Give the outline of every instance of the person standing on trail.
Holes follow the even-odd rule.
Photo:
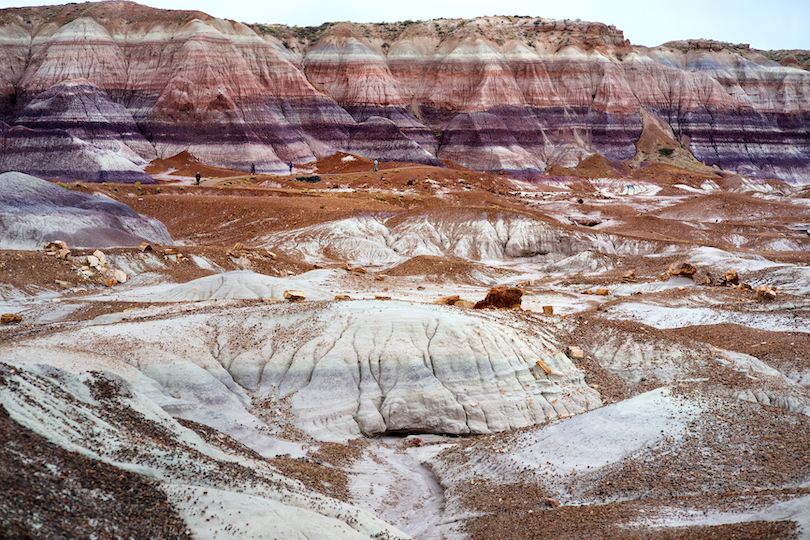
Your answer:
[[[378,161],[376,158],[373,163],[373,168],[374,172],[377,172],[378,168]]]
[[[198,171],[196,174],[196,185],[199,186],[200,184],[201,179],[201,175]]]
[[[251,166],[251,174],[255,174],[256,170],[255,167],[255,163],[252,163]]]
[[[292,175],[293,169],[293,165],[294,167],[292,160],[289,164],[290,175],[291,173]]]

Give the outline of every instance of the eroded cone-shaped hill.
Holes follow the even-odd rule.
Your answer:
[[[166,158],[186,150],[206,164],[233,169],[283,173],[288,162],[305,163],[341,150],[373,159],[435,163],[435,159],[449,159],[469,167],[487,170],[543,171],[550,165],[572,166],[595,152],[618,161],[634,158],[646,115],[665,126],[683,155],[742,174],[803,183],[810,181],[810,145],[805,134],[810,117],[810,74],[797,63],[780,64],[747,47],[707,41],[679,41],[652,48],[632,46],[617,28],[598,23],[528,17],[507,17],[384,24],[327,24],[317,28],[249,26],[190,11],[162,11],[126,1],[9,10],[0,11],[0,120],[33,128],[31,153],[45,146],[55,155],[70,155],[74,147],[50,144],[58,128],[99,150],[96,162],[114,158],[132,162],[132,170],[142,170],[141,159]],[[92,137],[87,120],[70,113],[89,99],[95,100]],[[42,160],[31,159],[23,170],[39,174]],[[9,168],[7,154],[0,157],[0,168]],[[72,99],[54,98],[65,91]]]

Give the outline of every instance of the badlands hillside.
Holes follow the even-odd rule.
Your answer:
[[[123,1],[0,10],[0,274],[0,538],[301,539],[810,539],[810,188],[807,115],[810,84],[801,51],[761,51],[709,41],[683,41],[648,50],[628,44],[618,30],[597,23],[509,17],[373,25],[331,24],[309,29],[239,24],[198,13],[159,11]]]
[[[0,168],[66,180],[149,183],[144,164],[186,151],[206,165],[266,173],[283,172],[290,161],[306,165],[340,150],[365,157],[436,165],[447,159],[476,170],[521,172],[532,177],[554,166],[572,167],[594,153],[639,164],[659,149],[668,148],[680,159],[757,178],[775,178],[794,184],[810,184],[810,72],[806,71],[807,51],[755,51],[744,45],[701,40],[676,41],[652,48],[633,46],[617,28],[599,23],[526,17],[497,17],[376,24],[334,23],[315,28],[252,25],[217,19],[200,12],[163,11],[128,2],[113,1],[0,10]],[[638,147],[648,130],[661,134],[652,146]]]

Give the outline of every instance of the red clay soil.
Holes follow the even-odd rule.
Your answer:
[[[170,176],[193,177],[199,172],[203,178],[223,178],[249,174],[249,172],[219,168],[202,164],[186,150],[176,155],[165,159],[155,159],[146,167],[145,172],[150,175],[157,175],[175,169]]]
[[[335,154],[321,159],[316,162],[315,167],[318,174],[336,174],[365,172],[373,171],[373,161],[365,158],[348,154],[341,152]]]

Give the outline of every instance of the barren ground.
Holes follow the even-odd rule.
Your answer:
[[[552,170],[553,178],[529,182],[449,165],[444,169],[404,163],[382,163],[375,173],[369,160],[339,154],[285,176],[251,175],[201,166],[186,155],[154,163],[149,172],[161,180],[158,186],[95,184],[70,185],[71,190],[105,195],[165,224],[176,245],[154,245],[149,253],[163,264],[131,275],[128,282],[107,288],[98,277],[84,278],[66,261],[40,251],[0,250],[0,290],[4,311],[22,314],[23,322],[0,327],[1,342],[29,345],[105,316],[142,312],[144,321],[166,320],[191,307],[189,303],[163,306],[126,295],[240,269],[289,280],[320,267],[332,273],[315,284],[335,295],[428,304],[453,294],[475,302],[497,283],[521,287],[524,310],[498,316],[514,329],[542,328],[552,334],[558,347],[581,346],[584,357],[572,359],[607,409],[665,386],[690,407],[700,408],[683,439],[661,439],[609,466],[559,476],[547,463],[506,464],[502,455],[516,452],[522,437],[543,436],[543,423],[505,432],[456,438],[442,434],[392,433],[396,440],[360,439],[338,443],[317,442],[298,428],[282,406],[269,417],[283,425],[272,436],[302,445],[307,458],[283,453],[261,459],[247,440],[228,439],[231,448],[263,460],[315,491],[386,514],[397,526],[422,538],[785,538],[810,537],[797,521],[765,511],[777,504],[810,500],[810,419],[810,283],[810,193],[775,181],[753,181],[705,168],[656,164],[636,169],[594,158],[573,169]],[[7,482],[45,497],[23,499],[0,514],[0,532],[19,538],[31,509],[61,504],[54,486],[87,482],[86,460],[60,450],[48,459],[66,472],[20,483],[19,464],[36,438],[2,413],[8,451],[0,472]],[[468,224],[480,218],[532,224],[553,231],[556,252],[537,249],[528,257],[484,257],[488,240],[465,252],[452,234],[472,238],[485,232]],[[444,502],[432,509],[425,494],[398,492],[397,483],[384,479],[393,454],[436,473]],[[175,512],[149,482],[134,481],[132,489],[143,493],[142,506],[156,513],[177,538],[186,534]],[[422,219],[431,227],[423,250],[395,260],[381,255]],[[367,237],[327,236],[346,224],[373,218],[378,244],[366,245]],[[147,260],[137,247],[103,250],[115,261]],[[223,307],[201,305],[199,314],[251,308],[257,300],[235,300]],[[697,272],[686,278],[669,275],[670,264],[693,259]],[[184,426],[221,445],[216,429],[183,418]],[[757,286],[774,284],[778,295],[772,302],[757,299]],[[751,288],[722,283],[723,272],[734,269]],[[104,468],[97,482],[102,490],[116,490],[111,473]],[[564,252],[575,241],[591,247],[580,259]],[[83,499],[72,499],[72,512],[89,516],[91,506]],[[26,464],[26,479],[45,466],[44,462]],[[576,455],[580,440],[556,451]],[[74,258],[93,254],[91,249],[73,249]],[[203,186],[192,185],[197,170],[204,176]],[[451,517],[451,525],[436,526],[442,515]],[[542,316],[543,305],[553,306],[555,315]],[[485,234],[513,236],[517,229]],[[408,518],[423,505],[430,510]],[[111,504],[110,514],[125,512]]]

